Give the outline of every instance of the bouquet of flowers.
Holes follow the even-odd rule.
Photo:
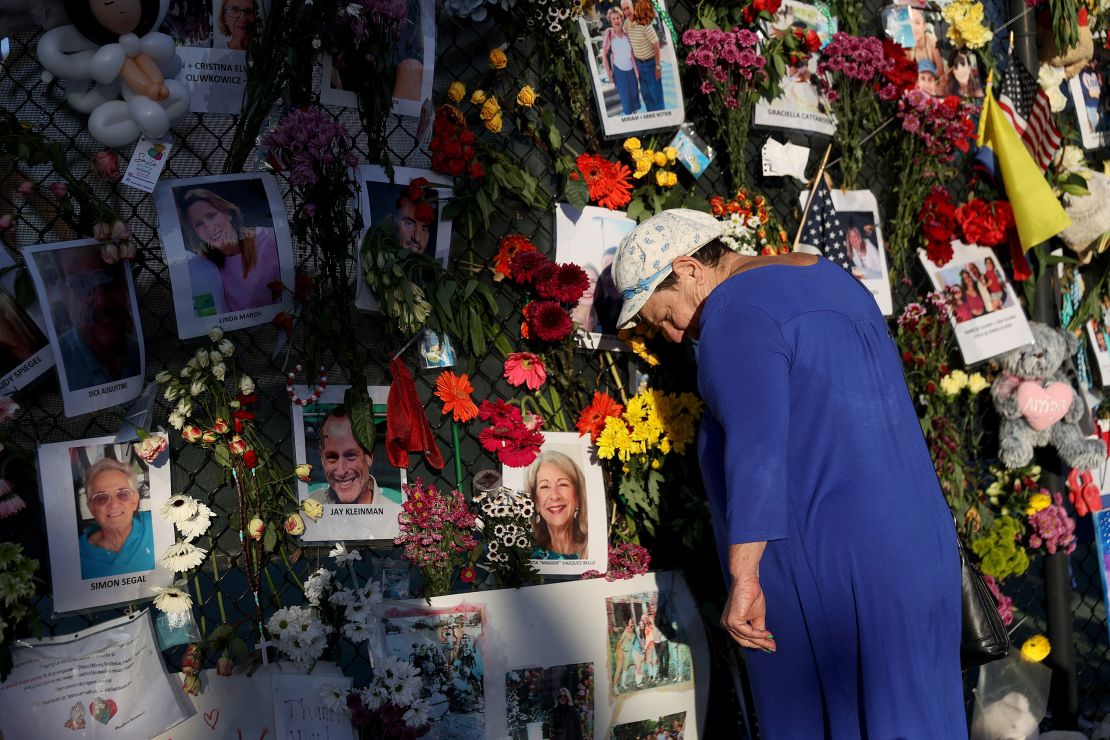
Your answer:
[[[476,518],[469,510],[461,493],[456,490],[442,494],[433,486],[424,486],[422,480],[415,483],[403,485],[406,497],[399,520],[401,534],[393,542],[403,547],[403,557],[419,567],[424,580],[423,594],[427,597],[443,595],[449,592],[456,570],[469,561],[467,554],[478,545],[473,533],[477,526]]]
[[[360,731],[360,738],[390,740],[412,740],[424,736],[431,730],[429,704],[421,696],[423,681],[419,671],[408,661],[392,656],[387,656],[375,665],[369,684],[362,689],[348,690],[335,686],[325,688],[323,698],[331,710],[349,712],[352,725]]]
[[[533,549],[531,538],[531,517],[534,511],[533,503],[527,494],[503,486],[495,490],[480,493],[473,498],[473,503],[478,506],[481,517],[478,522],[486,540],[486,555],[499,586],[505,588],[517,588],[530,582],[537,572],[529,560]]]
[[[487,399],[478,406],[478,418],[491,424],[479,433],[479,441],[484,449],[497,455],[499,462],[510,467],[525,467],[531,464],[538,455],[543,441],[543,436],[540,431],[544,421],[538,414],[528,413],[526,417],[520,406],[499,400],[491,401]]]
[[[524,321],[520,331],[523,338],[542,343],[553,343],[565,340],[571,336],[574,326],[569,314],[589,286],[589,278],[581,267],[572,263],[555,263],[541,253],[526,239],[518,235],[510,235],[501,239],[499,252],[495,259],[494,270],[509,277],[511,281],[527,290],[532,295],[522,310]]]
[[[721,240],[737,253],[749,255],[765,255],[784,254],[789,251],[786,232],[777,222],[767,204],[766,198],[761,195],[753,195],[745,189],[739,189],[733,198],[726,201],[722,196],[712,196],[709,201],[713,215],[725,223]]]
[[[991,30],[984,22],[984,7],[982,3],[974,0],[954,0],[942,8],[942,16],[948,24],[947,37],[953,44],[957,48],[979,49],[987,45],[993,37]]]

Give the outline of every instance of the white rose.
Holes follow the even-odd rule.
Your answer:
[[[214,327],[208,331],[208,338],[214,343],[219,342],[223,337],[224,333],[222,329],[218,327]]]
[[[209,362],[209,355],[207,351],[203,349],[198,349],[194,358],[198,366],[203,368],[208,366]]]
[[[212,368],[212,373],[217,380],[222,381],[225,379],[226,373],[226,365],[221,362],[213,365]]]
[[[254,393],[255,389],[254,381],[249,376],[244,374],[240,379],[239,387],[240,391],[243,395],[250,395]]]
[[[163,384],[168,383],[173,377],[172,373],[168,371],[162,371],[157,373],[155,377],[156,382]]]
[[[218,346],[219,351],[226,357],[232,356],[234,349],[233,343],[227,339],[223,339]]]
[[[181,398],[178,402],[176,409],[177,413],[187,417],[192,412],[192,403],[190,399],[186,398]]]
[[[209,353],[209,358],[210,362],[214,365],[222,362],[224,359],[223,355],[217,351],[213,351]]]
[[[1051,110],[1055,112],[1062,111],[1066,106],[1066,97],[1062,91],[1061,86],[1065,79],[1064,68],[1044,63],[1038,68],[1038,84],[1046,93],[1049,98]]]
[[[168,421],[171,426],[180,431],[184,426],[185,420],[184,416],[176,411],[169,413]]]
[[[1066,145],[1056,153],[1054,159],[1057,169],[1063,172],[1079,172],[1087,169],[1085,164],[1083,150],[1078,147]]]
[[[205,384],[203,380],[197,379],[192,382],[190,389],[190,394],[195,397],[201,395],[205,390]]]

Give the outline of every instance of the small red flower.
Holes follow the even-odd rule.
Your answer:
[[[459,576],[460,581],[466,583],[474,583],[477,578],[477,571],[473,566],[467,565],[461,569]]]
[[[258,461],[258,455],[252,448],[243,453],[243,461],[247,468],[253,469],[253,468],[257,467]]]

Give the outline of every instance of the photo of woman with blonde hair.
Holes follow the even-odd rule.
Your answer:
[[[271,305],[280,301],[280,296],[274,297],[270,284],[281,280],[277,240],[273,228],[266,226],[248,227],[241,208],[213,190],[202,188],[189,188],[178,200],[182,232],[187,250],[203,257],[217,268],[222,292],[204,278],[203,265],[190,266],[190,279],[203,285],[193,285],[194,301],[202,299],[194,308],[198,316],[207,315],[201,311],[219,312],[218,306],[230,311],[237,311]],[[211,305],[207,305],[201,294],[210,295]]]
[[[526,487],[536,508],[532,518],[533,539],[536,548],[531,557],[536,559],[575,560],[587,558],[588,542],[586,500],[583,475],[577,463],[564,453],[549,449],[538,456],[526,472]]]

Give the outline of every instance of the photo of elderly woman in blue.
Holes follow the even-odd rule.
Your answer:
[[[79,548],[82,580],[86,580],[124,574],[154,570],[155,566],[153,531],[150,511],[138,511],[140,500],[136,471],[130,466],[109,458],[104,458],[90,466],[84,476],[84,493],[89,511],[96,522],[81,532]]]

